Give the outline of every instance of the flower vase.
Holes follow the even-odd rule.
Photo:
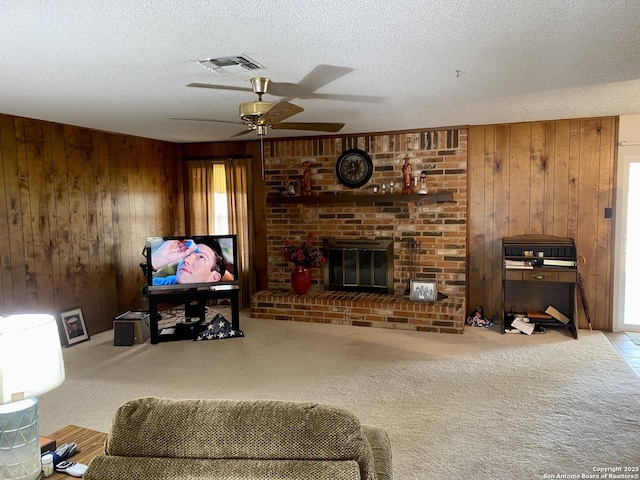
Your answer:
[[[296,265],[293,269],[291,273],[291,284],[294,291],[299,295],[304,295],[309,289],[311,285],[312,281],[312,275],[311,271],[309,267],[304,265]]]

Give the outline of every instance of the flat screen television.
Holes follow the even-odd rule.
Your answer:
[[[210,288],[227,285],[237,285],[239,281],[237,266],[237,235],[228,235],[182,236],[150,237],[146,238],[144,254],[147,260],[146,264],[147,284],[148,291],[199,288]]]

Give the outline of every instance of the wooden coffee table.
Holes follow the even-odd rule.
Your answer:
[[[67,460],[88,465],[93,458],[104,453],[104,446],[107,435],[108,434],[73,425],[70,425],[45,436],[55,440],[58,447],[66,443],[76,442],[77,446],[77,452]],[[48,477],[48,480],[67,479],[74,478],[64,473],[55,472],[52,476]]]

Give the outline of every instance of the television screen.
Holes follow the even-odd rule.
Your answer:
[[[238,285],[237,258],[237,239],[235,235],[208,235],[199,236],[150,237],[146,239],[145,254],[147,261],[148,288],[150,291],[158,289],[177,289],[207,287],[219,285]]]

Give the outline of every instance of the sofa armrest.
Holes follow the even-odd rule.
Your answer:
[[[210,480],[257,480],[361,480],[357,461],[279,460],[252,460],[236,459],[232,460],[210,459],[163,458],[151,457],[126,457],[106,455],[95,457],[90,463],[83,477],[86,480]]]
[[[389,438],[388,437],[387,432],[380,428],[367,425],[362,425],[363,431],[370,445],[372,450],[377,480],[392,480],[392,452]]]

